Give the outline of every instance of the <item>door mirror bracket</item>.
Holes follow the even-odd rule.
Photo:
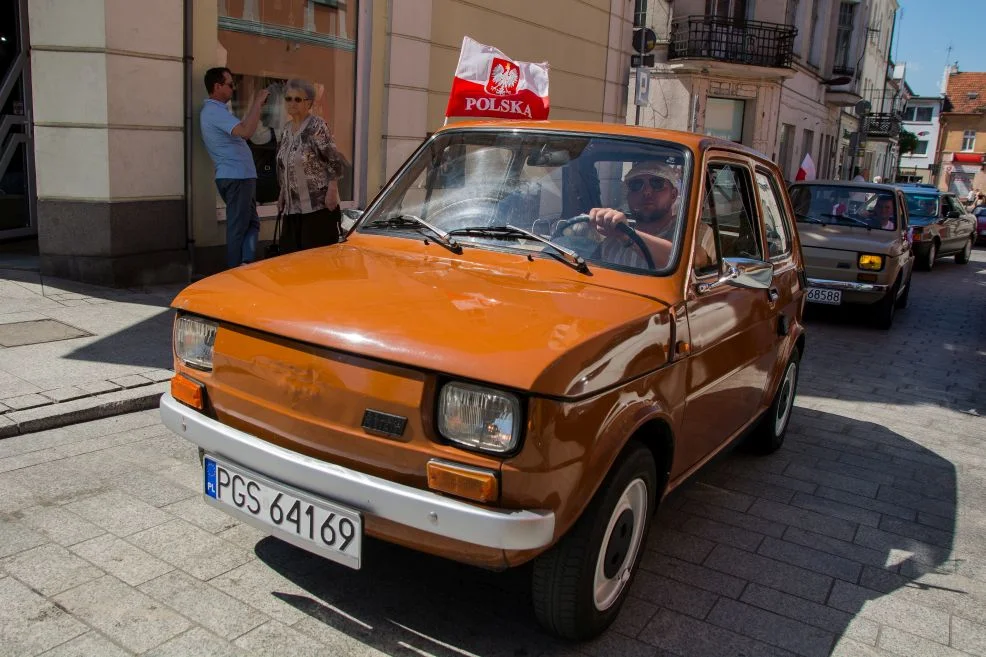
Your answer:
[[[716,281],[705,283],[700,283],[697,287],[698,294],[705,294],[713,290],[728,284],[737,287],[752,289],[769,289],[773,276],[773,264],[769,262],[747,258],[725,258],[723,261],[724,271]]]

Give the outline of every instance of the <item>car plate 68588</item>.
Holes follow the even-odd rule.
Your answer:
[[[821,288],[813,288],[809,287],[807,290],[807,301],[809,302],[833,305],[837,305],[841,304],[841,291]]]
[[[359,512],[311,495],[210,455],[204,456],[204,493],[206,501],[233,516],[299,547],[355,569],[361,568],[362,518]]]

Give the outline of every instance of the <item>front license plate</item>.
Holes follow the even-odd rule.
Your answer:
[[[207,454],[204,459],[204,493],[206,501],[255,526],[301,548],[358,570],[361,564],[362,518],[359,512],[315,497],[289,486],[272,480]]]
[[[807,293],[807,301],[817,303],[833,305],[837,305],[841,304],[841,291],[821,288],[808,288]]]

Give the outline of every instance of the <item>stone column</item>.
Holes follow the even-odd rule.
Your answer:
[[[182,0],[29,0],[35,146],[37,178],[39,247],[43,273],[105,285],[128,286],[186,279],[188,275],[184,202],[183,119],[183,13]]]

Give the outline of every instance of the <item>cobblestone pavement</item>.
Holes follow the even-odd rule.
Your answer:
[[[986,655],[986,413],[986,252],[979,250],[968,267],[942,260],[933,272],[916,274],[911,304],[888,334],[832,315],[813,317],[797,408],[786,444],[777,454],[760,459],[736,453],[724,456],[666,502],[658,516],[632,595],[614,627],[600,639],[583,645],[561,644],[538,632],[531,616],[525,569],[497,575],[369,541],[359,573],[316,558],[235,522],[201,502],[195,450],[163,429],[153,411],[0,440],[0,655],[366,655],[504,656],[573,655],[665,656]]]

